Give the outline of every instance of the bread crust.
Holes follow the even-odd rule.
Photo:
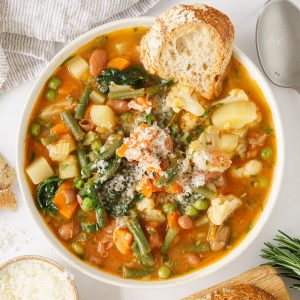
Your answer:
[[[234,28],[229,18],[221,12],[209,6],[201,4],[202,5],[179,5],[165,12],[156,19],[155,23],[147,34],[142,38],[140,50],[140,57],[146,69],[151,73],[164,78],[170,77],[184,85],[192,87],[196,90],[203,96],[209,99],[220,94],[222,87],[222,82],[226,75],[226,71],[233,51],[234,32]],[[198,86],[197,81],[192,78],[188,78],[178,72],[175,74],[169,74],[167,69],[162,66],[162,58],[166,45],[172,40],[184,32],[191,30],[200,25],[208,27],[212,34],[218,39],[220,46],[218,50],[218,61],[214,68],[215,72],[211,76],[214,80],[209,89],[204,90]],[[172,60],[167,62],[172,65]]]
[[[240,285],[225,287],[214,291],[208,295],[207,295],[198,299],[199,300],[276,300],[275,297],[261,289],[252,285],[242,284]]]

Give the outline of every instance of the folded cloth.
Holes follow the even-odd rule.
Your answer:
[[[37,76],[41,72],[48,62],[55,54],[57,50],[61,48],[63,44],[72,40],[81,34],[101,24],[118,19],[137,16],[144,14],[160,0],[157,0],[49,0],[0,0],[0,94],[24,82]]]

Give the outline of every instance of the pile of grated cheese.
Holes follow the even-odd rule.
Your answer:
[[[73,287],[70,274],[66,272],[62,272],[54,266],[37,260],[20,260],[7,266],[7,267],[0,271],[0,299],[11,300],[70,300],[77,299]]]

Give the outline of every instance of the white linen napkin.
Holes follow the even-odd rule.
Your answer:
[[[144,14],[160,0],[45,0],[0,0],[0,94],[10,89],[19,85],[27,80],[34,78],[40,73],[63,43],[69,42],[81,34],[101,24],[117,19],[138,16]]]

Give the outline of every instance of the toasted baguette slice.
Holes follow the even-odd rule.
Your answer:
[[[142,39],[140,49],[140,56],[146,70],[163,78],[172,78],[180,84],[194,88],[197,91],[204,97],[210,99],[219,95],[233,51],[234,37],[234,28],[229,18],[219,11],[211,7],[202,4],[200,5],[179,5],[165,12],[157,18],[154,24],[149,31]]]
[[[238,285],[229,287],[224,287],[220,289],[216,290],[209,294],[199,298],[196,300],[277,300],[273,296],[261,289],[253,285],[241,284],[242,285]]]

